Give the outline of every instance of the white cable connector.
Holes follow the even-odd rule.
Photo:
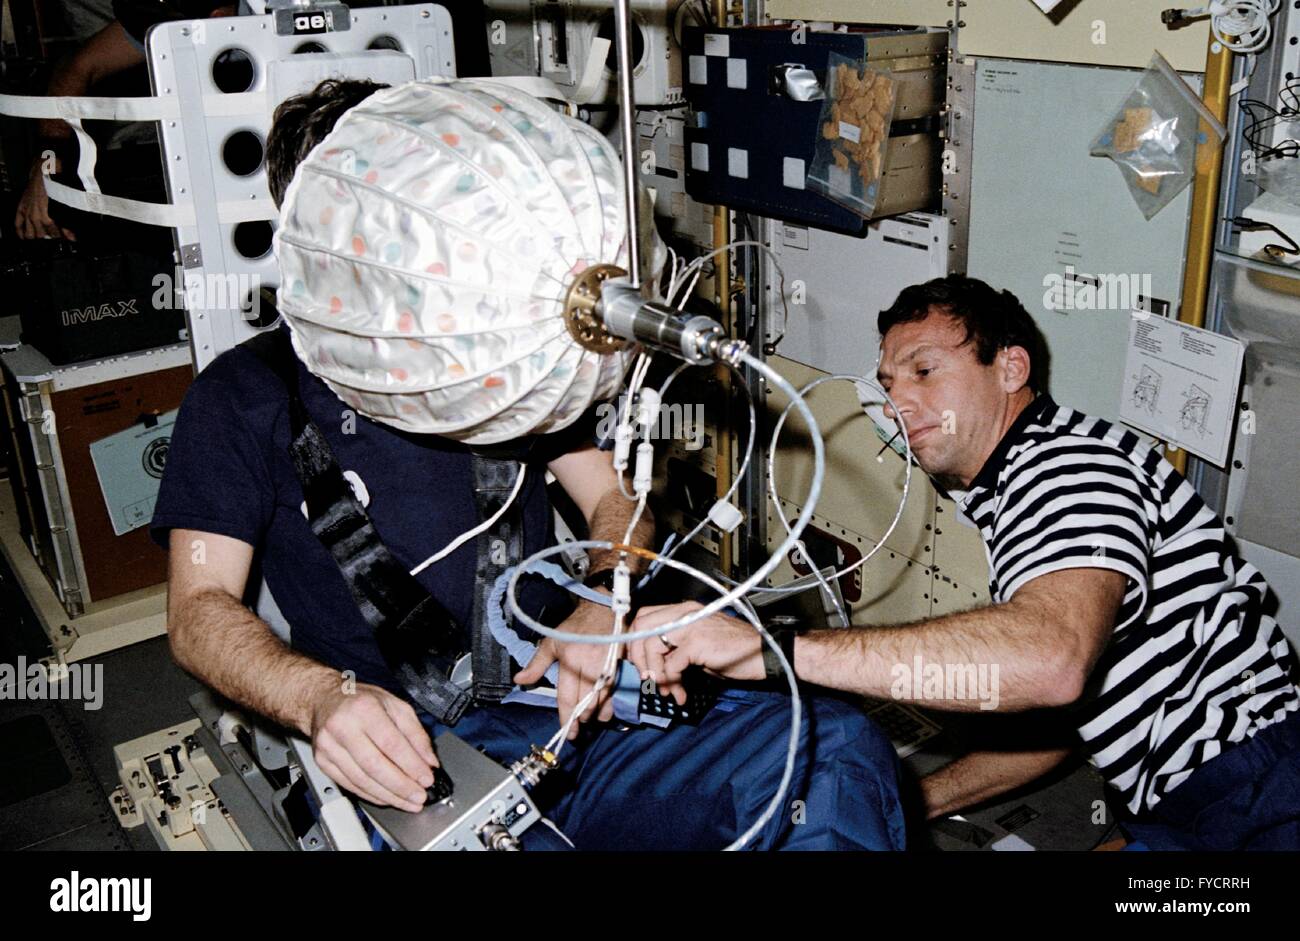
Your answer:
[[[630,424],[622,423],[616,427],[613,455],[613,466],[616,471],[621,472],[627,469],[633,436],[633,430]]]
[[[640,428],[647,432],[654,428],[658,419],[661,399],[658,391],[648,387],[642,389],[638,398],[636,413],[636,422]]]
[[[611,609],[615,617],[626,616],[631,610],[631,594],[630,569],[625,561],[620,561],[615,568],[611,587],[612,593],[612,600]]]
[[[745,518],[743,512],[733,505],[725,500],[719,500],[710,508],[707,519],[726,533],[733,532]]]
[[[635,470],[633,480],[633,492],[639,496],[650,492],[653,475],[654,454],[653,445],[647,441],[643,441],[637,446]]]

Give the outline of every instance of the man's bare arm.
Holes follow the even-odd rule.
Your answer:
[[[1029,751],[977,751],[964,756],[921,779],[920,784],[928,819],[951,814],[1034,781],[1064,762],[1072,752],[1070,747]]]
[[[170,534],[168,631],[172,654],[180,665],[225,696],[303,734],[310,736],[312,704],[326,689],[340,688],[343,681],[338,672],[292,650],[274,635],[269,626],[241,603],[254,548],[242,541],[210,533],[176,529]]]
[[[316,761],[332,779],[367,800],[415,811],[424,805],[424,788],[432,784],[431,766],[438,764],[429,739],[411,705],[383,689],[365,684],[346,685],[338,672],[287,647],[268,626],[241,603],[254,550],[246,542],[210,533],[175,528],[170,534],[168,613],[168,633],[173,656],[183,668],[231,699],[311,738]]]
[[[129,40],[120,22],[113,21],[92,37],[69,58],[56,68],[47,86],[46,94],[51,97],[84,96],[95,83],[108,76],[142,63],[145,57]],[[57,156],[52,160],[46,156],[72,137],[73,131],[69,124],[59,119],[38,119],[37,126],[40,143],[29,169],[28,181],[16,207],[15,232],[20,239],[33,239],[45,237],[75,239],[75,233],[56,224],[49,214],[49,201],[44,177],[63,168]]]
[[[52,97],[83,96],[97,83],[108,77],[144,63],[144,53],[133,44],[119,21],[114,20],[81,45],[70,58],[55,69],[47,86],[47,95]],[[38,128],[42,137],[71,137],[72,131],[68,124],[59,119],[39,119]]]
[[[612,454],[588,445],[551,461],[548,467],[587,519],[591,540],[621,544],[635,512],[636,503],[619,493],[617,477],[612,465]],[[647,548],[653,545],[654,531],[653,517],[648,508],[642,515],[632,535],[631,545]],[[612,568],[617,564],[619,553],[614,550],[594,550],[589,553],[592,572]],[[629,554],[628,565],[635,574],[644,566],[645,559]]]
[[[922,677],[911,678],[917,658],[942,669],[984,665],[988,676],[996,665],[1000,712],[1070,704],[1081,696],[1086,680],[1110,637],[1125,590],[1126,576],[1107,569],[1077,568],[1048,573],[1025,584],[1009,602],[896,627],[877,627],[812,632],[796,640],[795,661],[798,676],[805,681],[883,699],[897,698],[922,700],[927,707],[959,711],[988,709],[978,696],[950,697],[946,687],[943,698],[932,698],[933,689],[912,689],[910,695],[897,696],[900,671],[906,671],[913,687],[920,687]]]
[[[620,494],[611,454],[589,446],[564,455],[547,466],[587,518],[591,540],[619,544],[623,542],[637,505]],[[593,687],[606,659],[607,647],[598,644],[560,643],[547,638],[540,643],[533,658],[525,668],[515,675],[515,681],[523,685],[539,682],[551,663],[559,660],[560,670],[557,686],[557,704],[560,716],[566,720],[582,697]],[[580,599],[573,613],[558,627],[568,633],[612,634],[613,621],[609,607]],[[576,737],[580,724],[595,716],[605,722],[613,717],[613,702],[608,688],[584,712],[571,729],[570,738]],[[649,547],[653,544],[654,527],[652,515],[646,510],[632,533],[631,545]],[[620,554],[612,550],[595,550],[588,553],[592,572],[615,568]],[[638,555],[628,554],[628,565],[634,574],[640,570],[643,561]]]

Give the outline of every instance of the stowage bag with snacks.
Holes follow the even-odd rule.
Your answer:
[[[871,218],[878,202],[886,152],[896,96],[894,80],[888,71],[869,67],[863,62],[832,53],[828,61],[826,91],[815,155],[806,180],[807,187],[865,218]]]
[[[1098,132],[1090,147],[1091,155],[1109,157],[1119,169],[1140,211],[1148,221],[1191,182],[1197,169],[1198,154],[1208,155],[1213,147],[1221,146],[1226,130],[1158,51],[1131,92]]]

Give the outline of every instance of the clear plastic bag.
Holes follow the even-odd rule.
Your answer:
[[[889,71],[867,67],[863,62],[832,53],[828,61],[826,88],[815,155],[806,179],[806,187],[867,219],[872,217],[878,200],[896,95],[895,83]]]
[[[1151,219],[1193,180],[1196,170],[1198,145],[1208,143],[1210,135],[1215,135],[1220,146],[1226,133],[1224,128],[1162,56],[1157,51],[1132,91],[1095,137],[1090,148],[1091,155],[1109,157],[1119,169],[1136,203],[1146,219]]]
[[[1288,156],[1260,160],[1257,165],[1257,183],[1261,189],[1282,199],[1294,206],[1300,207],[1300,159]],[[1292,137],[1300,138],[1300,122],[1292,122],[1291,127],[1296,129],[1292,132]]]

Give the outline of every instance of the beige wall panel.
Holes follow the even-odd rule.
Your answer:
[[[1203,72],[1209,32],[1207,19],[1177,30],[1168,30],[1160,20],[1161,11],[1173,5],[1166,0],[1081,0],[1063,5],[1064,13],[1049,19],[1028,0],[972,0],[961,10],[965,27],[959,30],[957,42],[959,54],[1130,67],[1145,67],[1156,48],[1177,70]],[[1094,42],[1095,21],[1105,23],[1104,43]]]
[[[989,597],[987,589],[989,572],[985,547],[977,529],[958,513],[955,504],[947,498],[940,497],[935,500],[934,546],[933,563],[935,569],[934,600],[941,605],[934,610],[935,614],[946,613],[988,603]]]
[[[772,19],[815,21],[829,21],[845,23],[866,23],[890,25],[943,26],[952,18],[952,7],[944,0],[768,0],[765,7],[768,17]]]
[[[852,383],[842,381],[823,384],[809,394],[809,402],[826,444],[827,473],[816,513],[840,526],[876,541],[884,534],[897,509],[905,474],[905,463],[891,448],[884,453],[882,463],[875,460],[882,445],[869,418],[863,412]],[[935,491],[924,474],[914,467],[907,505],[898,526],[886,544],[891,550],[928,566],[931,562]],[[793,410],[783,427],[775,463],[776,490],[780,497],[800,507],[805,503],[812,477],[812,445],[802,418]],[[826,373],[780,357],[771,357],[769,363],[798,389]],[[776,391],[766,399],[773,424],[787,400]]]
[[[931,598],[930,617],[937,617],[984,606],[990,602],[985,583],[976,585],[966,584],[956,581],[943,572],[935,572],[931,582]]]
[[[904,463],[892,450],[885,452],[883,464],[875,460],[881,444],[870,421],[862,412],[854,388],[846,381],[822,384],[810,394],[810,404],[827,443],[827,477],[812,525],[869,549],[887,528],[901,495]],[[925,597],[890,596],[883,610],[886,617],[911,618],[928,616],[934,601],[934,613],[947,613],[988,602],[986,554],[977,529],[960,518],[953,502],[939,494],[921,470],[914,467],[908,503],[896,532],[867,567],[891,564],[890,556],[915,563],[912,569],[938,568],[932,592],[928,586],[920,590]],[[801,419],[793,412],[783,430],[775,466],[777,490],[787,517],[793,521],[806,495],[812,472],[812,449]],[[771,357],[768,362],[798,388],[826,373],[780,357]],[[769,547],[775,546],[785,531],[769,508]],[[863,587],[863,601],[869,601],[886,589],[870,577]],[[766,397],[773,422],[786,402],[778,392]],[[783,563],[789,578],[794,573]]]
[[[884,547],[859,570],[862,579],[860,600],[850,605],[850,621],[855,625],[904,623],[926,617],[930,614],[931,574],[928,566]],[[811,524],[861,547],[864,554],[872,547],[873,541],[815,513]],[[786,557],[768,580],[768,585],[779,585],[793,580],[797,575]],[[768,548],[773,550],[781,540],[782,526],[769,507]],[[784,503],[783,509],[790,518],[799,511],[799,507]]]

